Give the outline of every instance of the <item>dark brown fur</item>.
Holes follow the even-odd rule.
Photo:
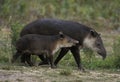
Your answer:
[[[104,58],[102,59],[105,59],[107,55],[106,49],[105,48],[101,37],[98,32],[97,32],[92,28],[85,25],[81,24],[77,22],[65,20],[53,19],[40,19],[35,21],[34,21],[28,24],[24,27],[20,33],[20,36],[23,37],[24,35],[31,34],[49,35],[54,35],[58,33],[60,31],[61,31],[72,38],[79,41],[79,45],[73,46],[69,48],[62,48],[59,55],[58,56],[55,60],[54,64],[57,65],[59,61],[63,58],[68,51],[72,51],[71,52],[76,62],[78,67],[80,70],[84,70],[84,68],[82,66],[81,59],[79,51],[80,52],[79,46],[80,47],[92,48],[92,50],[96,52]],[[41,54],[41,57],[40,57],[43,62],[39,65],[47,63],[46,62],[45,59]],[[21,55],[21,62],[24,63],[25,58],[26,58],[24,54],[22,57]]]
[[[62,34],[61,32],[59,35],[46,36],[34,34],[29,34],[22,37],[16,42],[16,48],[17,52],[16,53],[13,57],[12,63],[13,62],[17,59],[18,55],[22,55],[23,54],[28,56],[28,59],[26,60],[29,65],[32,66],[33,64],[31,61],[29,56],[32,54],[37,55],[46,54],[51,65],[51,68],[54,68],[53,60],[53,56],[55,52],[59,49],[63,47],[70,47],[76,44],[77,42],[78,44],[78,41],[71,38],[67,36]]]

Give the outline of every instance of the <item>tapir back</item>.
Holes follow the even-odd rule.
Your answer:
[[[33,34],[48,35],[53,35],[57,34],[61,31],[72,38],[76,40],[80,40],[78,41],[82,43],[85,36],[89,33],[90,29],[90,28],[87,27],[87,26],[79,24],[79,23],[71,21],[58,20],[54,19],[40,19],[42,20],[37,20],[25,26],[25,28],[21,31],[20,36],[23,36],[27,34]]]
[[[56,52],[56,49],[60,49],[62,47],[70,47],[78,43],[78,41],[71,38],[65,35],[61,34],[49,36],[43,35],[31,34],[27,34],[29,35],[26,35],[20,38],[17,42],[16,47],[18,51],[29,52],[29,53],[38,54],[46,52],[53,52],[55,50]]]
[[[30,34],[26,35],[19,39],[16,44],[16,48],[20,51],[27,51],[31,53],[41,53],[37,51],[43,50],[41,52],[44,50],[50,50],[47,48],[50,48],[52,44],[53,47],[56,43],[54,42],[57,42],[57,36],[45,36],[34,34]]]

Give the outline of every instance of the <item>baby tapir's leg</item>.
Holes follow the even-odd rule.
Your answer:
[[[22,53],[21,59],[21,63],[25,63],[26,61],[27,55],[23,54]]]
[[[52,68],[56,68],[56,66],[54,64],[53,59],[53,55],[51,54],[49,54],[48,59],[50,63],[51,67]]]
[[[47,57],[43,54],[39,54],[41,55],[38,55],[41,60],[42,61],[38,64],[40,65],[49,64],[48,61]]]
[[[13,56],[12,60],[11,61],[13,64],[19,56],[23,54],[22,53],[17,51]]]
[[[34,65],[31,61],[31,54],[27,53],[25,53],[26,57],[26,59],[25,57],[26,61],[29,65],[30,66],[34,66]]]

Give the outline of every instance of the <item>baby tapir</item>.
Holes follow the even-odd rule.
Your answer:
[[[37,55],[45,54],[47,55],[47,59],[48,59],[52,69],[53,68],[55,67],[53,63],[53,54],[55,54],[55,52],[59,49],[63,47],[70,47],[75,45],[80,42],[77,42],[79,41],[73,39],[66,35],[61,32],[57,35],[53,35],[49,36],[45,35],[29,34],[22,37],[16,42],[16,48],[17,52],[13,56],[12,62],[13,62],[21,55],[26,55],[28,56],[26,60],[26,61],[31,67],[33,64],[30,59],[30,55],[32,54]]]

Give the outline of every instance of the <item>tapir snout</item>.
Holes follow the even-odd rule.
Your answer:
[[[107,54],[105,49],[98,51],[97,53],[102,56],[103,60],[106,58]]]

